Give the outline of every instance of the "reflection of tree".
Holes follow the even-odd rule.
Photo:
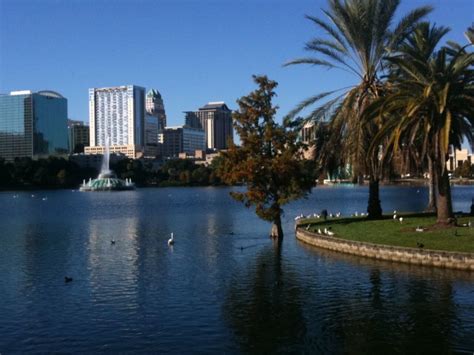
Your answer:
[[[367,282],[359,280],[330,292],[323,301],[327,306],[327,310],[316,316],[312,314],[311,319],[321,319],[325,335],[315,341],[323,343],[319,346],[337,352],[362,354],[373,353],[448,353],[452,351],[454,342],[453,335],[454,324],[459,320],[454,306],[452,282],[449,278],[437,280],[433,284],[430,280],[430,270],[425,270],[427,278],[423,278],[412,275],[406,278],[396,270],[387,270],[374,266],[366,273]],[[410,268],[402,265],[401,269]]]
[[[258,256],[254,265],[247,265],[249,271],[235,275],[235,281],[231,287],[225,305],[225,314],[243,352],[268,353],[282,352],[347,353],[363,354],[372,353],[449,353],[457,349],[470,349],[474,344],[469,336],[470,318],[456,303],[454,280],[471,282],[472,278],[469,273],[461,273],[454,270],[442,270],[364,259],[318,250],[320,261],[304,273],[293,273],[277,251],[266,250]],[[318,269],[318,265],[333,265],[336,260],[338,269],[334,274],[328,275],[327,268]],[[466,300],[460,303],[465,307]]]
[[[278,351],[294,351],[298,345],[302,346],[306,331],[305,321],[303,314],[300,288],[295,282],[296,276],[288,270],[288,266],[282,267],[281,248],[277,247],[273,250],[267,249],[257,257],[256,264],[246,275],[237,275],[238,282],[232,283],[225,305],[225,316],[229,321],[241,346],[241,350],[245,352],[264,353],[274,353]]]
[[[452,332],[456,318],[456,311],[453,302],[453,291],[452,284],[446,281],[439,284],[436,288],[431,285],[430,281],[420,279],[416,279],[408,284],[407,316],[406,327],[407,331],[404,343],[412,349],[416,349],[431,353],[448,353],[452,351],[451,347],[452,343]]]

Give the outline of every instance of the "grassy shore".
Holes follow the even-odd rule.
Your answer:
[[[458,226],[454,227],[441,227],[435,224],[437,218],[433,215],[423,214],[402,214],[398,216],[403,217],[403,222],[396,220],[389,216],[382,220],[371,221],[367,220],[363,217],[343,218],[332,218],[325,221],[318,219],[307,219],[300,222],[300,227],[316,233],[319,229],[323,230],[330,227],[335,237],[349,240],[396,246],[417,248],[419,244],[423,244],[423,249],[474,253],[474,217],[465,216],[458,218]],[[462,226],[462,224],[467,224],[470,220],[472,223],[472,227]],[[424,232],[417,232],[416,227],[422,227]]]

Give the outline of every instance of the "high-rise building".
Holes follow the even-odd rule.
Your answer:
[[[67,154],[68,150],[67,119],[67,99],[55,91],[41,91],[34,93],[26,89],[25,91],[14,91],[7,95],[0,95],[0,157],[9,160],[19,157],[41,158],[50,156]]]
[[[147,92],[146,98],[146,110],[149,115],[154,116],[158,118],[158,128],[160,131],[166,127],[166,115],[163,100],[161,95],[156,89],[152,89]]]
[[[305,159],[314,159],[316,155],[316,151],[315,146],[317,126],[316,126],[315,122],[310,121],[306,123],[305,123],[303,127],[300,132],[300,137],[302,142],[306,144],[307,144],[307,149],[303,151],[305,152],[303,154]]]
[[[187,126],[204,130],[206,137],[206,149],[216,150],[228,148],[228,141],[233,139],[232,111],[231,111],[224,102],[210,102],[196,111],[185,112],[185,118]]]
[[[145,146],[144,155],[147,157],[156,157],[159,152],[158,133],[159,133],[158,129],[159,125],[158,124],[158,118],[147,114],[145,116]]]
[[[144,147],[145,103],[145,89],[141,87],[132,85],[124,86],[89,89],[89,108],[90,130],[90,146],[85,149],[86,154],[104,154],[107,139],[110,147],[110,152],[122,153],[132,158],[136,158],[142,155]]]
[[[162,143],[162,153],[164,158],[174,158],[178,157],[180,153],[185,153],[193,155],[196,150],[203,150],[205,147],[205,134],[203,130],[184,126],[179,126],[175,127],[166,127],[160,134],[160,143]]]
[[[83,153],[86,146],[89,146],[89,138],[90,134],[89,130],[89,126],[82,121],[68,119],[68,133],[69,153]]]

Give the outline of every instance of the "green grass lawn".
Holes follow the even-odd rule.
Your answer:
[[[404,219],[403,224],[389,216],[382,220],[371,221],[367,220],[363,217],[343,218],[333,218],[326,221],[319,219],[307,219],[301,222],[302,228],[306,229],[309,223],[309,230],[315,232],[320,228],[322,230],[329,227],[335,233],[334,237],[357,241],[368,242],[378,244],[417,248],[417,243],[424,243],[424,249],[464,252],[474,253],[474,217],[465,216],[458,218],[458,225],[467,224],[470,220],[472,223],[472,227],[465,227],[461,226],[444,228],[436,228],[435,224],[436,220],[435,215],[421,214],[399,214]],[[427,229],[422,232],[414,231],[419,226]]]

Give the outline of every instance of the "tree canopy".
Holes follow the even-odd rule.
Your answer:
[[[304,144],[298,140],[299,131],[284,124],[278,124],[274,117],[277,111],[277,107],[272,105],[272,99],[275,95],[274,89],[278,84],[274,81],[270,80],[265,76],[254,76],[254,81],[259,86],[256,90],[238,100],[239,109],[233,116],[235,129],[240,137],[241,145],[232,144],[227,152],[223,154],[220,170],[220,175],[225,182],[230,184],[245,183],[246,191],[232,191],[232,196],[239,201],[243,202],[247,207],[254,205],[258,216],[265,220],[273,222],[272,236],[281,238],[283,234],[281,226],[282,205],[290,201],[306,195],[314,184],[315,178],[314,165],[303,158]]]

